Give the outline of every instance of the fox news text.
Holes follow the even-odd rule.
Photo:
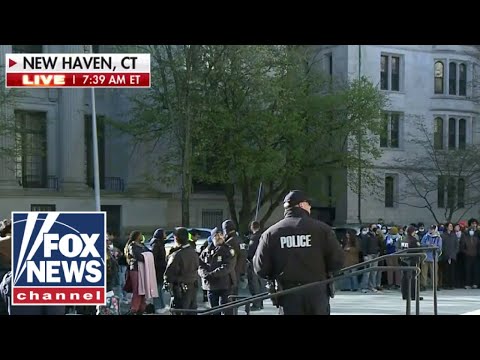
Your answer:
[[[106,300],[106,217],[105,212],[12,212],[12,265],[13,279],[12,283],[13,305],[104,305]]]
[[[150,54],[6,54],[5,83],[7,88],[37,88],[41,87],[56,88],[84,88],[99,87],[150,88]]]

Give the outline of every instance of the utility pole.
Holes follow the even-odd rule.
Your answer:
[[[357,203],[358,211],[358,220],[359,224],[362,224],[361,215],[361,205],[362,183],[362,177],[361,170],[362,172],[361,161],[361,138],[362,136],[360,126],[357,138],[358,144],[358,199],[358,205]],[[358,79],[360,82],[361,78],[361,45],[358,45]]]
[[[95,95],[95,88],[91,86],[91,98],[92,120],[92,133],[93,155],[93,164],[94,182],[95,204],[95,211],[101,211],[100,194],[100,188],[99,165],[98,145],[97,128],[96,110]],[[85,46],[85,52],[93,54],[93,45]]]

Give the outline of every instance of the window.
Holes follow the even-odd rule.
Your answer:
[[[31,209],[30,211],[42,212],[47,211],[56,211],[56,205],[54,204],[31,204]]]
[[[381,90],[388,90],[388,56],[382,55],[381,58],[381,76],[380,78]]]
[[[19,111],[15,111],[16,131],[15,139],[16,145],[16,165],[15,169],[17,179],[23,188],[43,188],[47,187],[47,159],[46,152],[47,148],[46,135],[46,112]]]
[[[467,119],[454,117],[449,117],[447,122],[444,118],[439,116],[434,119],[434,135],[433,140],[435,149],[459,149],[464,150],[469,142],[470,142],[467,137],[468,125]],[[444,133],[446,136],[446,143],[444,139]]]
[[[464,119],[459,119],[459,137],[458,148],[463,150],[466,146],[466,120]]]
[[[392,55],[391,60],[392,65],[391,84],[391,90],[394,91],[399,91],[400,89],[400,58]]]
[[[456,95],[457,74],[457,64],[453,62],[450,62],[449,67],[449,94],[452,95]]]
[[[12,45],[12,52],[15,53],[42,53],[43,51],[43,45]]]
[[[454,178],[453,177],[449,177],[451,178],[448,178],[447,193],[447,205],[450,209],[455,207],[455,203],[456,193],[455,195],[456,189],[456,182]]]
[[[459,95],[462,96],[466,96],[466,88],[467,76],[466,65],[462,63],[462,64],[459,65]]]
[[[326,70],[327,72],[330,76],[331,78],[333,75],[333,54],[331,53],[325,55],[326,59]]]
[[[437,149],[443,149],[443,119],[439,117],[434,120],[434,148]]]
[[[466,183],[464,178],[449,177],[443,176],[438,176],[438,208],[444,208],[446,207],[452,209],[465,208],[465,199]]]
[[[89,187],[94,187],[94,171],[93,164],[94,166],[93,155],[93,148],[92,119],[91,115],[85,115],[85,131],[86,175],[86,182]],[[98,146],[99,168],[100,188],[103,189],[105,188],[105,122],[103,116],[97,116],[97,138]]]
[[[458,195],[457,202],[457,207],[460,208],[464,208],[465,206],[465,180],[461,178],[459,178],[457,182],[457,197]]]
[[[445,186],[446,188],[445,177],[443,176],[439,176],[437,182],[438,180],[437,191],[437,200],[438,208],[444,208],[445,206]]]
[[[392,176],[386,176],[385,179],[385,207],[391,208],[394,207],[394,177]]]
[[[380,68],[380,86],[381,90],[400,91],[400,85],[401,65],[400,61],[402,57],[393,55],[381,55]]]
[[[400,113],[384,113],[384,127],[382,132],[380,135],[380,147],[387,148],[400,148]]]
[[[449,118],[448,129],[448,145],[449,149],[455,149],[456,145],[456,119],[454,118]]]
[[[435,61],[435,77],[434,90],[435,94],[443,94],[444,90],[444,65],[441,61],[437,61],[436,63]]]
[[[434,64],[434,94],[445,94],[445,79],[448,79],[448,95],[461,96],[467,96],[467,65],[464,63],[460,63],[455,61],[441,60],[437,60]],[[449,65],[445,68],[445,64]]]
[[[219,209],[215,209],[213,210],[209,209],[206,209],[202,210],[202,227],[205,228],[212,228],[220,226],[223,220],[223,210]]]

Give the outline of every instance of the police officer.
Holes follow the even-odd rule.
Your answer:
[[[235,276],[234,279],[234,285],[232,289],[232,294],[238,295],[238,288],[240,281],[244,280],[246,274],[246,270],[247,248],[245,242],[237,235],[236,230],[235,223],[231,220],[225,220],[222,224],[222,228],[226,243],[233,249],[235,263],[234,272]]]
[[[223,233],[216,228],[212,230],[212,242],[200,255],[199,269],[198,272],[202,279],[202,287],[208,291],[208,298],[211,307],[222,305],[227,303],[231,288],[233,284],[231,274],[234,267],[233,251],[231,247],[225,243]]]
[[[231,275],[233,284],[231,290],[231,295],[238,295],[238,291],[240,283],[246,282],[246,267],[247,251],[247,247],[244,241],[237,235],[236,230],[235,223],[231,220],[225,220],[222,224],[222,228],[226,243],[232,248],[232,254],[234,258],[234,267],[232,270]],[[233,315],[234,310],[230,310],[225,313]]]
[[[257,249],[261,235],[260,227],[260,223],[257,221],[253,221],[250,225],[250,229],[252,233],[249,239],[248,251],[247,258],[247,268],[248,284],[249,290],[252,296],[260,294],[266,291],[265,286],[264,280],[259,277],[255,272],[253,268],[253,258]],[[251,311],[255,311],[263,309],[263,301],[259,301],[255,302],[251,308]]]
[[[193,247],[189,243],[189,237],[187,228],[180,227],[175,229],[174,234],[174,239],[179,249],[169,255],[164,277],[172,296],[171,303],[171,308],[184,309],[196,309],[196,297],[197,289],[195,285],[199,263],[198,255]]]
[[[261,277],[271,281],[275,279],[282,289],[287,289],[318,281],[327,280],[329,273],[341,270],[344,260],[344,253],[331,228],[324,223],[310,217],[311,202],[303,191],[293,190],[287,194],[284,200],[284,219],[272,226],[263,233],[253,260],[255,272]],[[326,315],[330,313],[329,300],[329,292],[327,284],[318,286],[283,296],[279,298],[279,302],[285,315]]]

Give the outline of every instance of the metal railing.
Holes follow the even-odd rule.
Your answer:
[[[421,264],[427,257],[427,252],[432,250],[433,256],[432,286],[433,290],[434,314],[438,316],[437,305],[436,269],[437,265],[436,260],[438,247],[419,247],[417,248],[404,249],[394,253],[381,256],[355,265],[344,268],[337,272],[331,277],[325,280],[298,286],[273,293],[264,293],[245,298],[243,296],[233,295],[229,298],[238,299],[223,305],[208,309],[169,309],[172,314],[178,313],[204,315],[212,315],[232,309],[237,309],[244,305],[249,309],[250,304],[254,302],[302,291],[316,286],[328,284],[332,282],[348,278],[372,271],[385,270],[401,270],[406,272],[407,279],[406,300],[406,315],[411,315],[411,303],[412,273],[415,272],[415,277],[416,281],[415,286],[416,316],[420,314],[420,295],[419,297]],[[365,268],[366,265],[380,261],[384,259],[393,257],[404,258],[417,258],[415,266],[374,266]],[[351,273],[350,270],[364,267]]]

